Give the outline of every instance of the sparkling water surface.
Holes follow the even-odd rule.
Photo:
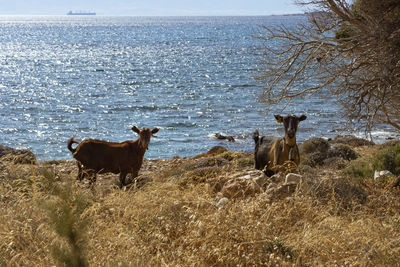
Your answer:
[[[251,136],[257,128],[261,134],[283,135],[283,127],[275,122],[272,111],[267,111],[267,105],[258,101],[263,86],[255,82],[254,77],[260,67],[262,42],[254,37],[262,24],[267,26],[283,24],[290,28],[305,19],[300,16],[223,17],[118,17],[84,16],[0,16],[0,144],[14,147],[31,149],[40,160],[61,159],[70,159],[71,155],[66,146],[67,140],[73,136],[80,140],[87,138],[94,138],[112,141],[122,141],[138,137],[130,130],[131,126],[154,128],[161,128],[156,138],[152,138],[146,158],[162,158],[191,156],[205,152],[214,145],[222,145],[234,150],[252,151],[254,146]],[[309,118],[300,124],[298,134],[299,141],[315,136],[331,137],[336,135],[343,122],[337,115],[339,108],[333,99],[318,95],[296,101],[281,114],[306,114]],[[237,142],[231,143],[214,138],[216,132],[235,136]],[[376,132],[377,139],[383,139],[393,133],[383,128]]]

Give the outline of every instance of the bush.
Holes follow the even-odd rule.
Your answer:
[[[303,154],[307,154],[319,152],[320,153],[327,153],[330,147],[330,146],[327,140],[320,138],[315,137],[305,141],[304,143],[299,146],[300,153]]]
[[[184,167],[187,171],[199,169],[210,167],[220,167],[226,165],[228,162],[228,160],[222,157],[210,157],[212,158],[207,157],[202,159],[187,163]]]
[[[375,170],[388,170],[393,173],[393,174],[398,175],[400,174],[400,143],[398,143],[394,146],[390,147],[388,147],[378,152],[373,162],[373,166]]]
[[[347,145],[343,144],[338,144],[340,145],[335,146],[329,151],[328,156],[329,157],[339,157],[349,161],[352,160],[357,159],[358,157],[358,155],[354,149]]]
[[[47,214],[49,219],[50,224],[57,235],[62,238],[67,246],[60,244],[51,246],[52,256],[60,266],[77,266],[82,267],[89,266],[85,253],[85,249],[87,241],[86,232],[89,221],[83,214],[90,205],[90,202],[86,195],[81,192],[76,192],[72,185],[71,179],[61,184],[56,182],[56,178],[53,172],[44,168],[41,172],[43,189],[49,193],[50,198],[40,200],[39,204]]]
[[[374,173],[374,169],[373,167],[370,159],[360,158],[351,162],[350,162],[349,166],[343,170],[343,173],[347,176],[354,178],[363,178],[361,179],[368,178],[373,178]]]

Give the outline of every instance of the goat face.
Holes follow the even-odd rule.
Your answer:
[[[155,137],[154,134],[158,132],[160,130],[157,128],[153,128],[155,129],[151,130],[148,128],[142,128],[140,131],[136,126],[132,126],[132,131],[136,132],[139,136],[139,146],[146,149],[148,148],[148,145],[152,136]]]
[[[279,115],[275,115],[275,117],[278,123],[282,123],[284,124],[285,136],[285,140],[286,144],[290,146],[294,146],[296,143],[296,134],[299,122],[305,120],[307,117],[304,115],[298,117],[294,115],[290,115],[283,117]]]

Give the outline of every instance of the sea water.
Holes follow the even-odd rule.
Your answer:
[[[0,16],[0,144],[14,147],[31,149],[40,160],[59,159],[70,159],[71,155],[66,146],[67,140],[74,135],[79,140],[94,138],[111,141],[120,141],[136,139],[137,135],[129,129],[133,126],[161,129],[153,139],[146,154],[146,158],[161,158],[193,156],[204,152],[216,145],[222,145],[234,150],[253,151],[252,133],[257,129],[263,134],[282,136],[283,132],[282,125],[276,124],[273,114],[281,112],[282,106],[273,110],[259,100],[263,85],[256,82],[254,78],[262,68],[263,42],[253,36],[260,35],[261,24],[268,27],[282,24],[290,28],[306,20],[303,16],[207,17],[119,17],[85,16]],[[282,114],[308,115],[308,119],[300,124],[297,136],[300,142],[313,136],[330,137],[337,135],[343,124],[337,113],[340,108],[334,100],[325,95],[315,95],[310,97],[298,100],[284,110]],[[214,138],[216,133],[235,136],[236,142],[231,143]],[[393,133],[382,127],[376,136],[382,140]]]

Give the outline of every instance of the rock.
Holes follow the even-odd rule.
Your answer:
[[[249,170],[245,170],[233,173],[230,175],[230,179],[234,179],[238,178],[250,180],[254,180],[258,178],[260,176],[265,174],[261,171],[259,170],[255,170],[251,169]]]
[[[268,190],[273,189],[278,186],[277,185],[276,183],[272,183],[268,184],[268,186],[266,187],[266,191],[270,191]]]
[[[238,178],[236,179],[230,180],[225,183],[221,191],[222,195],[225,197],[230,199],[235,198],[240,198],[244,197],[253,196],[261,192],[261,190],[260,186],[251,180],[250,180]]]
[[[370,146],[375,144],[371,141],[365,139],[359,138],[353,135],[339,135],[329,141],[329,143],[334,144],[345,144],[353,147],[364,146]]]
[[[222,140],[228,140],[230,142],[235,142],[235,140],[233,136],[226,136],[219,133],[216,133],[215,136],[217,139]]]
[[[250,169],[251,170],[247,170],[247,174],[249,174],[253,177],[258,177],[259,175],[263,175],[264,173],[264,172],[260,170]]]
[[[288,175],[287,173],[285,180],[285,184],[291,183],[295,183],[297,184],[301,182],[302,182],[303,178],[303,176],[298,174],[290,173]]]
[[[263,187],[264,185],[268,183],[269,179],[269,177],[268,177],[263,173],[259,175],[260,176],[254,179],[254,180],[259,186]]]
[[[9,147],[1,145],[0,146],[0,156],[1,160],[6,161],[10,161],[14,163],[15,164],[36,164],[36,157],[33,152],[27,149],[16,149]]]
[[[224,206],[228,203],[229,203],[229,199],[225,197],[222,197],[218,202],[216,205],[217,207],[222,208]]]
[[[252,178],[253,177],[249,174],[246,175],[242,177],[244,179],[251,180]]]
[[[283,184],[274,189],[272,193],[274,199],[283,199],[290,196],[296,191],[297,185],[296,183],[287,183]]]
[[[274,183],[283,183],[285,180],[285,174],[281,172],[278,173],[273,175],[274,176],[269,177],[269,180]]]
[[[383,170],[385,171],[375,171],[374,174],[374,179],[377,183],[378,182],[384,181],[385,178],[390,178],[395,177],[395,175],[389,171],[387,170]]]

